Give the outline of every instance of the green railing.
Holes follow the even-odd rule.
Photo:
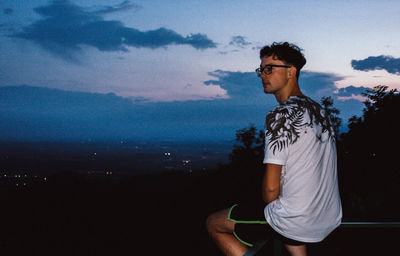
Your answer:
[[[400,228],[400,222],[342,222],[339,228]],[[256,254],[268,241],[268,239],[264,239],[266,240],[261,240],[256,243],[253,247],[249,248],[249,250],[242,256],[252,256]],[[276,256],[280,256],[282,251],[282,244],[279,240],[274,240],[273,243],[273,255]]]

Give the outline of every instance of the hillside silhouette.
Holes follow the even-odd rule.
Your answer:
[[[253,124],[236,132],[236,141],[227,163],[208,171],[197,170],[192,172],[172,171],[148,175],[137,175],[114,180],[111,176],[94,176],[70,171],[53,174],[43,178],[30,180],[29,187],[21,183],[17,187],[12,179],[1,178],[1,230],[0,249],[4,255],[155,255],[222,255],[208,237],[204,226],[206,217],[214,211],[229,207],[235,202],[258,196],[261,187],[263,140],[263,131],[259,131]],[[400,102],[398,91],[387,91],[386,87],[382,86],[366,92],[367,101],[361,117],[351,117],[349,130],[338,138],[339,179],[345,221],[400,221],[400,213],[396,204],[399,193],[400,176],[399,168],[395,161],[397,153],[396,147],[399,140],[396,123]],[[391,255],[400,231],[391,229],[367,230],[356,229],[348,230],[338,229],[323,242],[310,248],[310,255]],[[325,98],[324,108],[330,108],[333,118],[338,117],[332,102]],[[262,253],[267,254],[271,248],[267,246]]]

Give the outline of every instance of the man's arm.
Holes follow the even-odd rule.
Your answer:
[[[268,203],[278,198],[278,197],[280,193],[280,178],[282,169],[282,165],[272,164],[267,163],[266,166],[265,174],[262,183],[262,194],[263,200],[267,203]]]

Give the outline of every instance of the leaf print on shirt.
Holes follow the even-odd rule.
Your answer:
[[[275,150],[281,151],[284,148],[291,144],[295,143],[300,135],[302,128],[305,126],[313,127],[315,125],[320,125],[322,129],[322,133],[327,132],[329,133],[329,138],[334,139],[333,133],[333,129],[329,123],[329,119],[325,116],[324,112],[319,104],[307,97],[301,97],[291,96],[283,103],[272,111],[267,114],[266,121],[266,136],[270,136],[268,144],[275,154]],[[309,114],[309,122],[306,122],[305,117],[307,111]],[[316,137],[321,141],[321,133]]]

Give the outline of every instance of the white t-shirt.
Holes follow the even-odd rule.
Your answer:
[[[304,96],[291,96],[283,103],[268,114],[266,120],[266,138],[264,163],[283,165],[280,180],[280,194],[278,198],[267,205],[264,210],[265,217],[272,228],[285,237],[304,242],[320,242],[341,223],[342,209],[338,187],[337,168],[337,157],[334,132],[320,105],[309,98]]]

